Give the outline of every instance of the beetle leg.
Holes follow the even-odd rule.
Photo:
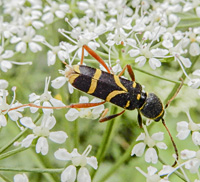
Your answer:
[[[108,73],[111,73],[110,69],[108,67],[101,57],[90,48],[86,45],[83,45],[82,50],[82,55],[80,64],[82,65],[83,63],[84,53],[84,49],[94,58],[106,69]]]
[[[138,123],[140,127],[141,129],[142,127],[142,122],[143,124],[142,120],[142,117],[140,111],[138,109]]]
[[[181,83],[175,93],[168,101],[165,106],[165,110],[169,105],[174,99],[177,95],[182,87],[184,83],[184,80],[181,78],[180,77]]]
[[[126,111],[124,110],[119,113],[112,115],[104,117],[99,120],[99,122],[104,122],[112,119],[121,115]]]
[[[98,106],[103,104],[107,101],[101,101],[103,102],[95,103],[82,103],[72,104],[67,107],[69,108],[86,108]]]
[[[133,82],[134,80],[135,82],[135,77],[132,67],[131,69],[131,65],[127,64],[118,75],[118,76],[122,76],[126,69],[127,69],[130,76]]]

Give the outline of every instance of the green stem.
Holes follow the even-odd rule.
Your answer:
[[[112,167],[107,173],[103,175],[103,176],[99,181],[99,182],[103,182],[105,181],[118,169],[123,163],[131,158],[131,153],[132,149],[135,144],[135,140],[134,140],[123,155],[122,156]]]
[[[4,167],[6,168],[1,167],[0,170],[1,171],[7,171],[22,172],[27,172],[42,173],[59,173],[63,171],[65,169],[63,168],[47,169],[37,168],[28,168],[30,169],[24,168],[10,168]]]
[[[13,139],[0,149],[0,153],[1,153],[5,151],[7,149],[12,145],[13,145],[13,143],[17,141],[29,128],[27,128],[22,131],[15,137]],[[35,123],[40,119],[41,115],[40,113],[35,120],[34,123]]]
[[[75,120],[74,123],[74,144],[75,148],[77,148],[78,150],[79,144],[79,127],[78,120]]]
[[[0,181],[2,182],[12,182],[12,181],[2,174],[0,174]],[[2,180],[3,180],[4,181],[2,181]]]
[[[19,147],[19,148],[12,150],[8,152],[4,153],[0,155],[0,160],[1,160],[8,157],[20,152],[21,152],[28,149],[28,148],[23,147]]]
[[[106,151],[110,143],[111,138],[111,134],[114,127],[114,123],[115,123],[117,122],[113,119],[114,120],[108,121],[105,132],[104,133],[100,146],[98,149],[96,157],[98,162],[98,166],[100,166],[101,163],[103,158],[104,158]],[[97,171],[98,170],[92,170],[91,174],[91,178],[93,178],[95,175]],[[116,107],[112,107],[112,110],[115,112],[111,112],[112,114],[116,112],[117,108]]]

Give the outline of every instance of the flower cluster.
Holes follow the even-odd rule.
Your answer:
[[[84,0],[61,1],[49,0],[0,0],[0,113],[0,125],[2,137],[7,141],[0,143],[0,159],[8,158],[12,155],[17,155],[20,151],[31,152],[27,149],[35,148],[34,155],[41,161],[29,165],[39,167],[36,172],[49,173],[49,176],[44,177],[41,181],[58,181],[49,168],[55,165],[61,166],[58,162],[67,161],[72,163],[60,169],[52,169],[54,173],[60,172],[62,182],[76,181],[83,182],[89,182],[99,177],[98,181],[105,181],[117,168],[118,163],[108,170],[108,165],[120,158],[119,161],[126,161],[130,156],[144,157],[144,162],[152,166],[147,167],[148,174],[140,166],[136,166],[137,171],[144,175],[147,181],[153,181],[166,182],[171,180],[171,176],[175,176],[178,169],[178,176],[186,181],[200,181],[200,152],[197,148],[200,144],[200,124],[192,120],[188,111],[196,109],[195,113],[199,112],[200,78],[199,60],[200,54],[200,4],[199,0],[176,1],[170,0],[157,1],[153,0]],[[106,129],[101,130],[105,124],[96,127],[83,120],[98,120],[98,118],[103,117],[109,106],[101,104],[102,100],[83,95],[74,88],[69,82],[69,74],[74,65],[82,64],[106,71],[104,67],[92,58],[91,52],[83,49],[86,45],[102,57],[112,74],[119,75],[126,78],[126,72],[123,76],[120,73],[125,65],[129,64],[141,73],[140,79],[136,77],[136,81],[140,81],[150,85],[153,90],[164,100],[168,95],[172,95],[172,86],[168,82],[179,84],[179,77],[185,79],[185,86],[179,99],[176,103],[182,103],[168,110],[174,117],[168,116],[178,121],[180,112],[186,112],[189,121],[171,122],[169,129],[175,127],[173,123],[177,123],[177,138],[180,142],[187,140],[192,142],[185,142],[180,155],[180,160],[176,158],[177,166],[172,167],[167,163],[159,169],[157,164],[162,160],[162,153],[166,154],[170,148],[163,133],[159,130],[150,136],[151,128],[143,125],[143,131],[136,139],[136,144],[129,144],[113,129],[118,129],[115,121],[107,125]],[[112,137],[126,149],[123,158],[121,153],[121,149],[117,151],[116,147],[110,147]],[[14,175],[14,181],[30,181],[24,172],[28,169],[22,169],[21,174]],[[103,160],[105,155],[108,160],[105,164],[105,172],[102,168],[96,169]],[[97,156],[87,157],[93,145]],[[150,78],[145,77],[146,74],[160,79],[150,84]],[[103,177],[95,176],[97,170],[106,173]],[[116,112],[109,118],[115,118],[117,110],[110,109],[111,113]],[[82,155],[78,153],[79,148],[86,148]],[[88,163],[95,171],[89,170],[85,167]],[[44,163],[43,157],[49,157],[48,164]],[[85,108],[74,107],[76,102]],[[94,81],[97,85],[98,79],[94,76]],[[123,118],[133,118],[127,114]],[[62,148],[56,149],[58,143]],[[22,161],[22,166],[28,163]],[[56,151],[53,159],[52,152]],[[32,180],[39,180],[38,176]],[[130,137],[128,133],[124,138]],[[35,168],[28,171],[34,172]],[[97,106],[91,105],[97,102]],[[40,170],[41,166],[46,168]],[[87,104],[93,107],[86,107]],[[11,171],[16,171],[12,167]],[[92,145],[87,144],[91,141]],[[41,83],[45,80],[45,84]]]

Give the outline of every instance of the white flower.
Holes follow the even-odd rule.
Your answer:
[[[127,43],[133,47],[128,53],[129,53],[131,57],[136,57],[135,61],[140,67],[144,66],[144,65],[148,59],[150,67],[155,70],[156,68],[161,66],[161,63],[159,59],[163,58],[170,52],[166,49],[159,49],[161,48],[154,49],[150,49],[151,44],[147,44],[141,45],[138,47],[136,46],[136,42],[134,42],[129,39]]]
[[[13,109],[11,108],[14,108],[18,106],[20,106],[22,105],[18,102],[14,103],[15,101],[15,93],[16,87],[13,87],[12,90],[14,94],[13,99],[10,104],[10,105],[7,103],[6,98],[8,94],[7,90],[3,89],[0,89],[0,127],[3,127],[7,125],[7,120],[5,116],[7,113],[8,115],[9,116],[11,120],[16,121],[23,116],[22,115],[20,112],[23,111],[23,108]]]
[[[14,177],[14,182],[29,182],[29,180],[25,173],[21,173],[23,174],[16,174]]]
[[[74,55],[77,55],[78,53],[79,60],[82,56],[82,48],[85,44],[89,46],[92,50],[96,50],[98,46],[99,47],[100,47],[99,43],[90,40],[92,40],[99,36],[95,34],[97,33],[91,32],[87,32],[89,31],[81,32],[75,28],[70,32],[66,31],[62,29],[57,30],[65,37],[75,44],[73,48],[74,51],[76,48],[76,51]],[[89,55],[87,51],[84,51],[84,57]],[[73,59],[69,64],[71,65],[73,61]],[[69,32],[71,36],[71,37],[68,36]],[[77,39],[76,40],[76,41],[72,39],[73,38]]]
[[[24,65],[28,64],[30,65],[33,63],[29,62],[17,62],[9,60],[8,59],[12,57],[14,54],[15,53],[11,50],[5,50],[4,52],[4,49],[1,45],[0,47],[0,68],[3,72],[7,72],[8,70],[12,68],[12,64],[20,65]]]
[[[92,147],[90,144],[83,153],[84,154],[79,154],[76,148],[70,153],[65,149],[61,149],[57,150],[54,154],[55,158],[59,160],[70,161],[72,162],[72,165],[70,165],[62,172],[61,177],[61,182],[69,182],[67,181],[73,182],[77,179],[78,182],[91,182],[91,178],[89,173],[86,167],[85,167],[87,164],[91,166],[92,168],[97,169],[98,165],[97,164],[97,160],[94,156],[90,157],[87,157],[90,152],[92,148]],[[77,172],[77,167],[80,167],[78,173],[78,175]],[[75,175],[77,174],[77,176]]]
[[[191,88],[196,89],[200,87],[200,69],[196,69],[198,70],[195,70],[192,74],[199,77],[199,78],[190,79],[188,83],[188,86],[193,87]]]
[[[12,68],[12,63],[8,60],[7,59],[11,58],[13,56],[14,52],[11,50],[5,50],[5,53],[3,48],[4,47],[0,46],[0,68],[3,72],[7,72],[7,70]]]
[[[0,91],[1,89],[5,90],[8,86],[8,82],[6,80],[2,79],[0,79]],[[0,95],[0,96],[4,96],[2,95]]]
[[[157,163],[158,159],[157,153],[154,147],[156,146],[157,147],[161,149],[167,149],[167,147],[165,143],[161,142],[156,142],[158,141],[162,141],[164,138],[164,133],[162,132],[155,133],[150,137],[146,127],[145,125],[144,128],[145,133],[141,133],[136,140],[137,141],[144,141],[137,144],[133,147],[131,154],[131,156],[135,155],[139,157],[142,156],[147,145],[148,147],[147,151],[146,149],[145,157],[145,161],[149,163],[151,162],[155,164]]]
[[[44,93],[41,95],[40,96],[35,94],[35,93],[30,94],[29,97],[29,101],[35,103],[33,104],[40,106],[38,105],[42,104],[42,106],[49,107],[53,107],[51,106],[57,107],[61,107],[66,105],[61,101],[56,99],[51,96],[51,92],[48,91],[48,87],[50,82],[50,77],[48,78],[46,78],[45,83]],[[44,113],[53,113],[53,109],[42,109]],[[30,109],[32,113],[33,113],[37,112],[38,108],[34,107],[31,107]]]
[[[189,170],[190,170],[191,173],[197,173],[199,172],[200,162],[200,150],[197,151],[197,152],[190,150],[186,149],[182,151],[181,152],[181,158],[185,160],[187,160],[187,162],[185,162],[185,168]]]
[[[181,140],[182,140],[186,139],[191,132],[192,132],[192,140],[195,145],[200,145],[200,131],[199,133],[200,128],[200,124],[198,124],[194,123],[190,116],[189,112],[187,112],[188,120],[189,118],[189,123],[185,121],[178,122],[177,125],[177,133],[178,131],[177,137]]]
[[[29,134],[26,138],[22,140],[21,145],[21,146],[26,148],[29,147],[34,139],[38,138],[36,145],[36,151],[37,153],[41,153],[42,155],[46,155],[48,152],[49,148],[48,144],[47,139],[48,138],[52,141],[60,144],[65,142],[68,137],[66,133],[62,131],[50,132],[51,129],[55,126],[56,122],[54,116],[51,116],[47,114],[46,116],[45,114],[40,125],[39,126],[35,125],[30,117],[24,117],[21,119],[20,120],[21,124],[26,127],[33,130],[33,134]]]
[[[161,179],[159,175],[157,174],[155,173],[157,173],[157,169],[154,167],[150,166],[147,168],[148,172],[149,173],[146,173],[143,171],[138,167],[136,167],[137,170],[146,177],[146,181],[151,182],[160,182]]]
[[[68,121],[73,121],[77,119],[78,117],[82,118],[93,119],[97,119],[103,111],[104,109],[104,105],[100,105],[98,106],[87,108],[83,108],[76,110],[78,109],[73,108],[69,109],[69,110],[65,116]],[[79,103],[89,103],[89,99],[89,98],[85,96],[81,96],[79,99]],[[96,98],[94,98],[90,103],[96,103],[101,101],[100,99]]]
[[[67,3],[59,4],[57,2],[49,0],[48,3],[50,5],[45,6],[44,10],[42,11],[44,11],[44,15],[42,16],[42,20],[47,24],[49,24],[53,22],[54,18],[54,16],[58,17],[59,18],[64,18],[67,12],[69,12],[69,5]]]
[[[21,29],[18,34],[18,36],[13,36],[10,41],[12,44],[17,43],[16,47],[16,51],[18,52],[25,53],[27,50],[27,44],[29,48],[33,53],[35,53],[42,50],[42,47],[37,43],[35,42],[41,42],[44,38],[43,36],[39,35],[34,35],[36,34],[35,30],[31,27],[30,26],[26,28],[26,27],[21,28]]]

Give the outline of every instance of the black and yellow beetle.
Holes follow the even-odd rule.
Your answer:
[[[112,74],[110,70],[104,62],[95,52],[91,50],[88,46],[84,45],[83,50],[85,49],[98,61],[104,66],[107,72],[94,68],[88,66],[82,65],[83,61],[83,55],[82,57],[80,65],[75,65],[71,67],[68,66],[69,70],[66,75],[68,78],[70,83],[77,89],[94,96],[99,98],[105,100],[105,102],[110,102],[124,109],[123,112],[127,109],[128,110],[132,110],[137,109],[140,116],[140,113],[146,117],[153,120],[158,121],[163,118],[164,112],[164,107],[162,103],[158,97],[153,93],[147,93],[142,91],[142,87],[139,83],[135,82],[135,78],[134,74],[130,65],[126,65],[126,66],[119,75]],[[127,69],[132,80],[132,81],[121,77],[125,70]],[[92,103],[91,107],[96,105],[96,103]],[[140,127],[142,123],[139,120]],[[86,104],[82,104],[83,108]],[[81,107],[79,104],[76,106]]]
[[[141,114],[146,117],[152,120],[157,121],[162,120],[162,121],[168,132],[172,141],[177,157],[178,157],[177,149],[172,137],[167,127],[166,126],[163,118],[164,114],[164,107],[160,99],[153,93],[147,93],[142,91],[142,87],[139,83],[135,82],[135,77],[132,69],[130,65],[126,65],[119,75],[112,74],[111,71],[102,59],[91,49],[85,44],[82,49],[82,56],[81,61],[79,65],[70,66],[66,64],[67,69],[66,76],[71,84],[72,85],[79,90],[104,100],[103,102],[95,103],[86,103],[72,104],[68,107],[75,108],[85,108],[92,107],[103,104],[106,102],[110,102],[124,109],[122,112],[109,116],[100,119],[100,122],[103,122],[118,116],[122,114],[127,110],[131,110],[138,109],[138,118],[139,126],[142,127],[142,119]],[[83,65],[84,49],[101,64],[107,71],[107,72],[98,69]],[[132,80],[128,80],[121,77],[126,68]],[[180,89],[180,86],[176,93],[166,106],[167,106],[176,95]]]

